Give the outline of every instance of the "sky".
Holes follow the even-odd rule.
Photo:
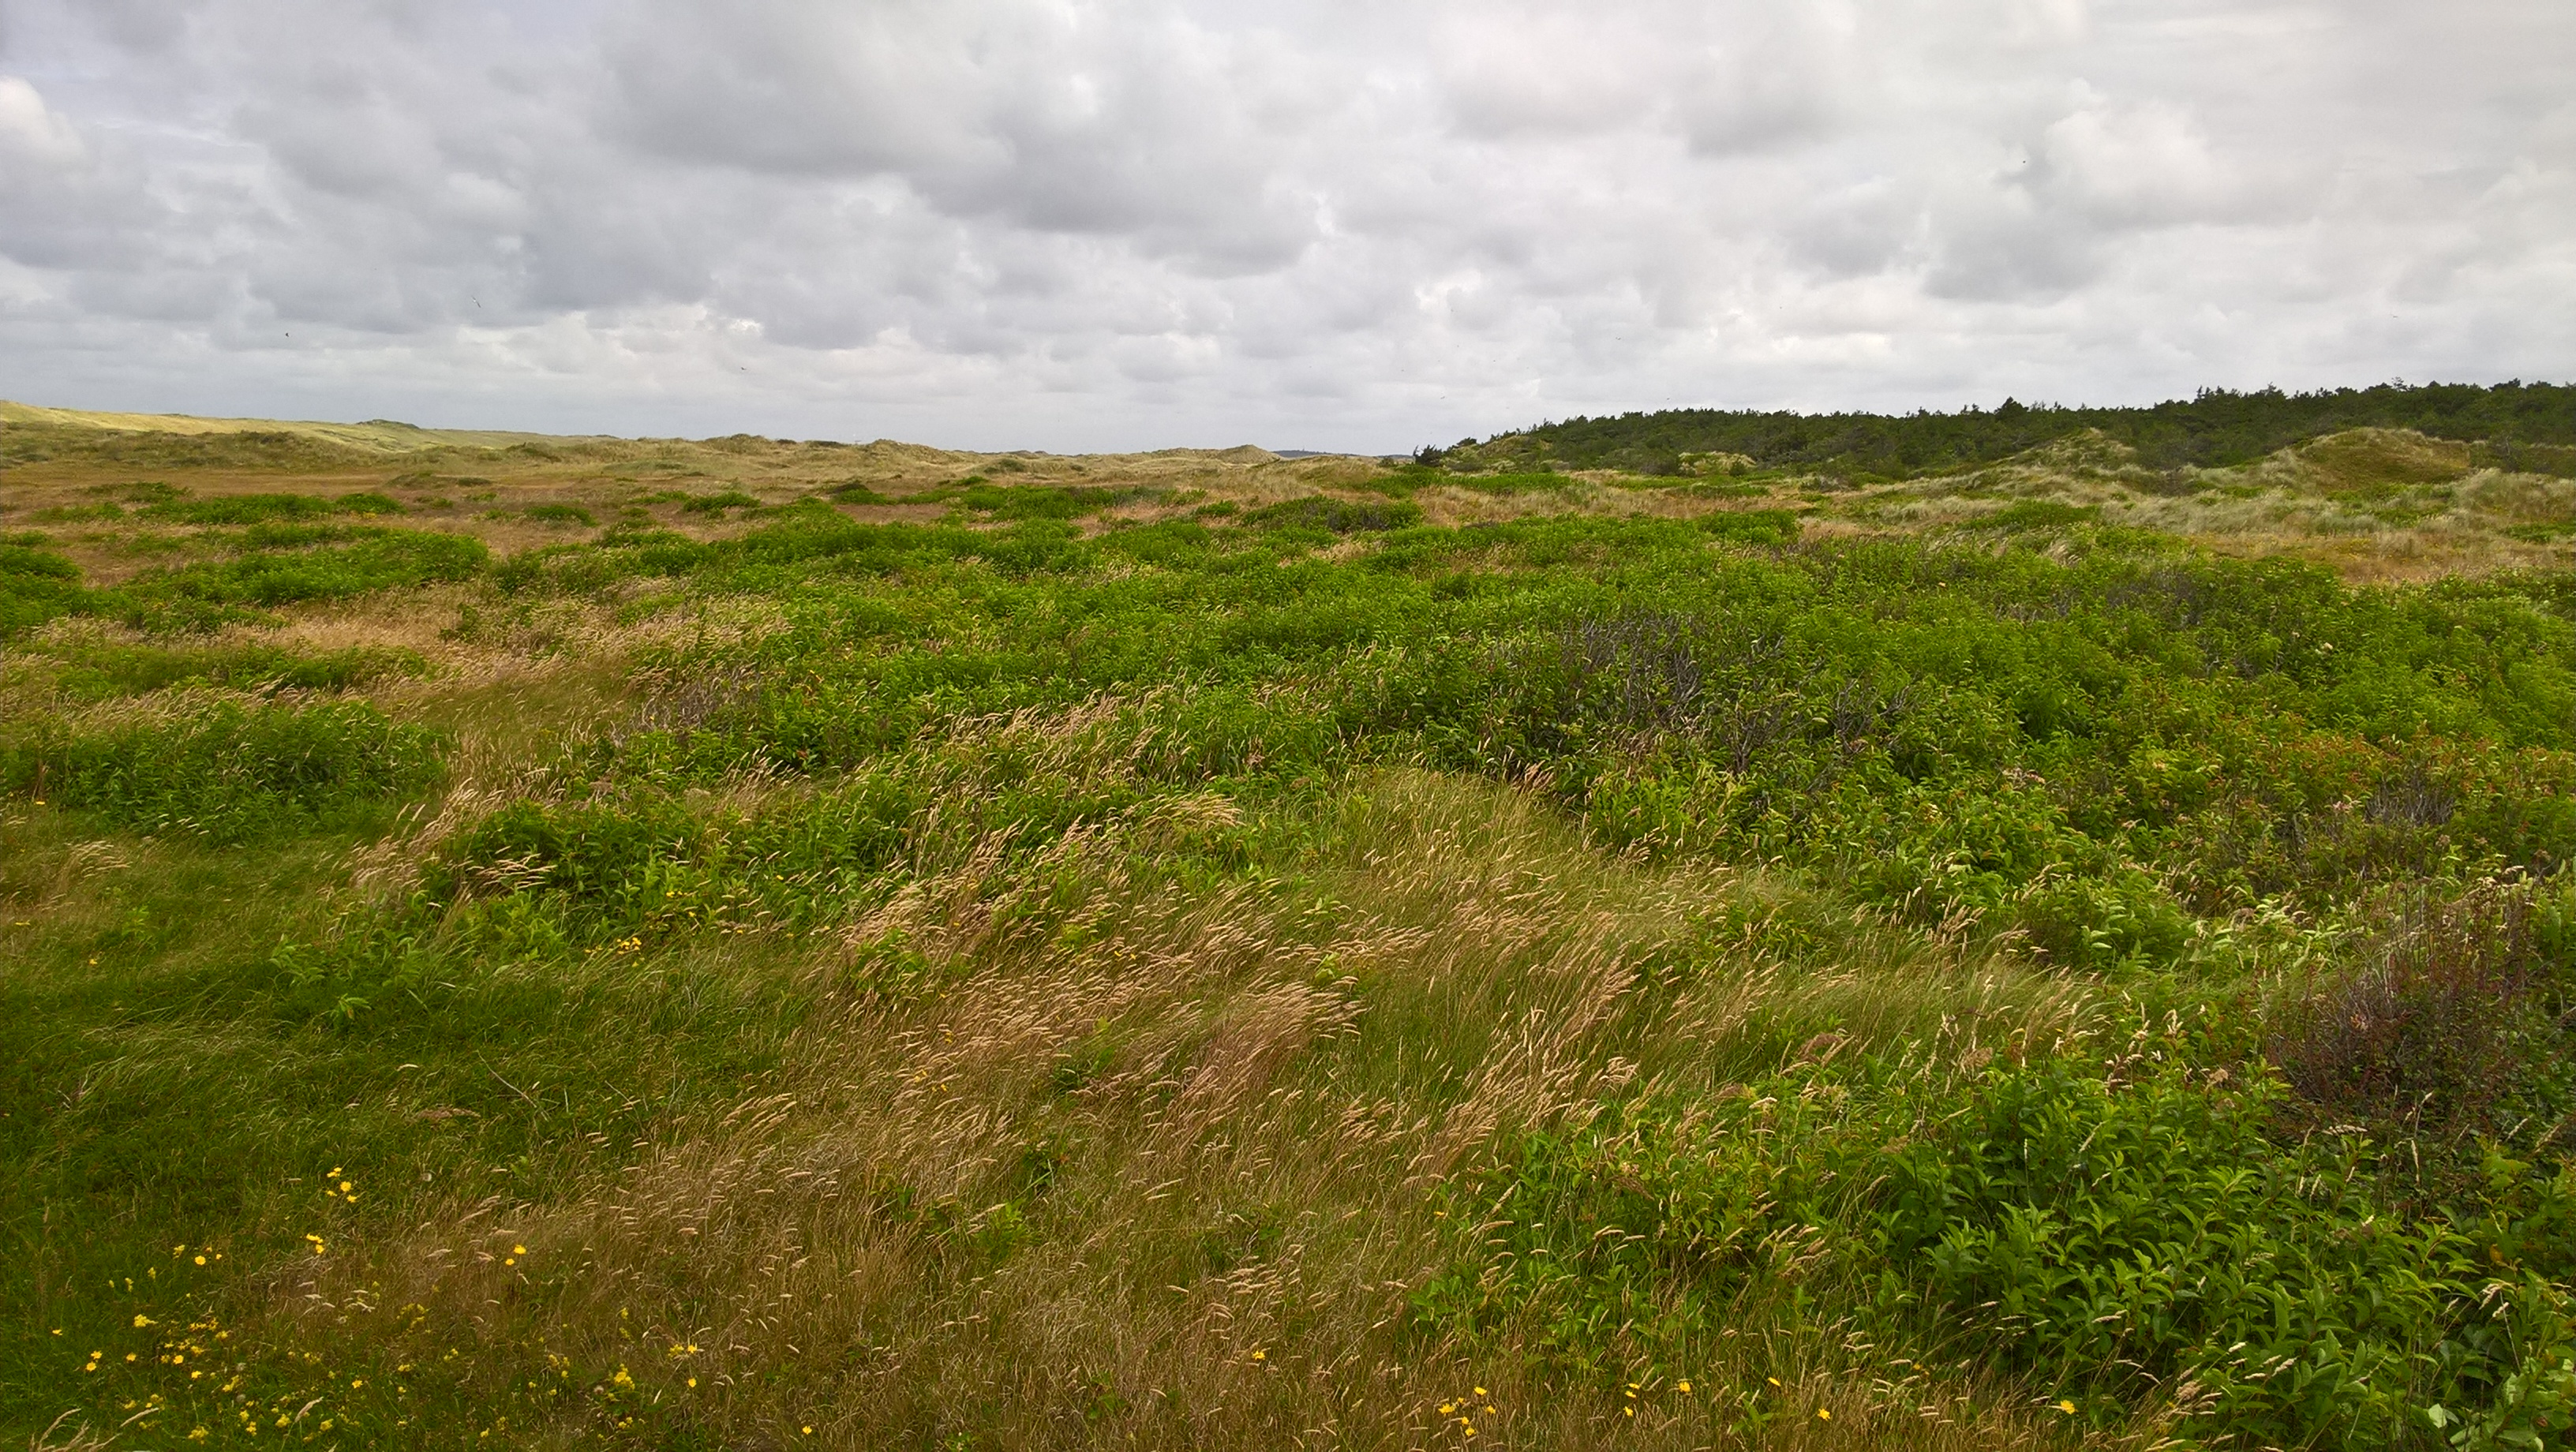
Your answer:
[[[2003,400],[2139,404],[2211,387],[2304,389],[2392,381],[2576,380],[2576,5],[2566,0],[1696,0],[1267,0],[507,0],[0,0],[0,397],[67,407],[656,435],[733,433],[1071,451],[1240,444],[1387,453],[1568,417],[1668,407],[1935,410]]]

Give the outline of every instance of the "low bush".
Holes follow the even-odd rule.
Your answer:
[[[1261,528],[1342,535],[1398,529],[1419,523],[1423,513],[1418,505],[1399,499],[1352,499],[1320,494],[1297,497],[1249,511],[1242,516],[1244,523]]]
[[[204,628],[250,614],[254,608],[306,601],[350,598],[382,590],[469,578],[486,567],[488,552],[480,541],[461,535],[389,530],[348,545],[290,552],[260,553],[218,563],[200,563],[146,573],[117,586],[93,593],[85,608],[143,628]]]
[[[422,790],[439,778],[441,737],[427,729],[394,723],[370,705],[351,701],[302,707],[216,704],[158,720],[99,730],[76,730],[57,723],[38,723],[0,753],[0,785],[121,826],[148,832],[186,831],[222,841],[238,841],[264,831],[303,829]]]
[[[2323,1121],[2368,1123],[2387,1135],[2447,1139],[2508,1133],[2516,1124],[2559,1121],[2576,1110],[2566,1012],[2576,949],[2565,924],[2566,894],[2552,891],[2536,903],[2529,884],[2486,882],[2453,897],[2413,892],[2373,924],[2357,954],[2328,968],[2309,967],[2266,1015],[2265,1053]]]
[[[2448,1220],[2393,1218],[2376,1193],[2385,1146],[2351,1135],[2278,1144],[2265,1133],[2284,1090],[2261,1075],[2211,1083],[2170,1055],[2180,1044],[2145,1040],[2111,1071],[2068,1059],[1997,1068],[1957,1090],[1930,1085],[1902,1065],[1804,1066],[1695,1105],[1631,1102],[1581,1129],[1524,1134],[1498,1163],[1457,1186],[1448,1212],[1463,1242],[1457,1260],[1414,1297],[1422,1326],[1477,1340],[1512,1335],[1567,1369],[1606,1379],[1689,1376],[1736,1320],[1787,1299],[1817,1318],[1865,1313],[1914,1362],[1970,1357],[2003,1364],[2079,1412],[2114,1420],[2153,1398],[2213,1434],[2267,1446],[2400,1445],[2445,1421],[2512,1420],[2513,1379],[2553,1367],[2575,1331],[2568,1294],[2544,1280],[2496,1284],[2473,1236]],[[2567,1414],[2565,1402],[2519,1409],[2524,1419]]]
[[[63,556],[22,544],[0,544],[0,639],[14,635],[62,615],[74,613],[86,605],[87,593],[81,586],[79,569]]]
[[[141,518],[156,522],[195,525],[251,525],[318,518],[336,514],[389,515],[408,512],[398,501],[377,492],[359,492],[328,498],[301,494],[267,493],[171,498],[148,504],[138,511]]]
[[[953,495],[954,502],[964,509],[1004,520],[1067,520],[1093,514],[1144,495],[1141,489],[1106,486],[995,485],[978,480],[969,482]]]

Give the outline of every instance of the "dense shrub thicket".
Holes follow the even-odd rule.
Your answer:
[[[2541,472],[2576,476],[2576,386],[2516,382],[2496,386],[2392,384],[2311,392],[2203,390],[2193,398],[2131,408],[2029,405],[2008,399],[2000,408],[1897,415],[1683,409],[1557,421],[1485,441],[1484,453],[1503,443],[1569,468],[1622,468],[1650,474],[1676,473],[1684,453],[1737,454],[1766,467],[1834,470],[1891,477],[1998,460],[2089,428],[2134,448],[2149,468],[2245,463],[2283,447],[2341,430],[2362,427],[2408,428],[2439,438],[2486,441],[2496,463]]]

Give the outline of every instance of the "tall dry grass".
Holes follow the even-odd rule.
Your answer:
[[[1962,1055],[2016,1035],[2076,1032],[2090,1009],[2072,989],[1950,942],[1869,924],[1864,954],[1819,972],[1737,945],[1679,987],[1642,971],[1718,902],[1757,899],[1771,884],[1716,869],[1656,870],[1599,854],[1566,822],[1501,788],[1403,772],[1361,779],[1307,878],[1182,892],[1138,870],[1118,832],[1079,832],[1018,858],[993,838],[970,843],[831,941],[703,947],[743,975],[796,974],[813,1007],[783,1049],[784,1067],[720,1114],[668,1124],[613,1177],[525,1196],[424,1196],[410,1235],[307,1264],[269,1308],[301,1341],[348,1337],[419,1365],[454,1356],[510,1377],[563,1364],[626,1370],[639,1390],[713,1426],[832,1446],[1461,1446],[1466,1405],[1482,1446],[1591,1446],[1612,1432],[1638,1445],[2001,1447],[2047,1437],[2048,1418],[1994,1388],[1892,1370],[1846,1332],[1747,1307],[1746,1335],[1697,1374],[1697,1389],[1576,1387],[1536,1376],[1510,1349],[1457,1347],[1412,1329],[1406,1305],[1450,1244],[1438,1189],[1500,1133],[1582,1118],[1650,1072],[1671,1083],[1775,1067],[1802,1020],[1829,1003],[1856,1037],[1942,1027]],[[1710,1393],[1778,1378],[1788,1416],[1756,1429],[1720,1425]],[[920,957],[936,990],[891,994],[850,970],[891,942]],[[588,1404],[519,1431],[567,1440],[608,1412]],[[632,971],[613,956],[580,971]]]

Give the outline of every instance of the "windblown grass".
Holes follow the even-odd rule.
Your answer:
[[[178,428],[45,417],[8,489],[0,727],[0,1214],[17,1238],[0,1338],[0,1420],[38,1446],[1172,1447],[2561,1446],[2576,1403],[2576,1173],[2565,1166],[2576,911],[2576,631],[2556,544],[2502,534],[2554,519],[2567,491],[2490,450],[2382,433],[2312,443],[2251,467],[2160,472],[2092,438],[1935,479],[1483,475],[1234,451],[1084,460],[734,439],[687,443]]]

